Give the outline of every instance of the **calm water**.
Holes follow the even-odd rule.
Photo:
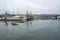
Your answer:
[[[13,22],[7,22],[7,24],[3,22],[0,22],[0,40],[60,40],[60,21],[56,20],[34,20],[34,21],[22,23],[18,23],[18,25],[14,25],[10,24]]]

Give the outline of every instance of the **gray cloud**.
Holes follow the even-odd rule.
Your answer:
[[[60,7],[60,0],[0,0],[0,10],[1,8],[0,13],[2,9],[13,11],[13,10],[16,11],[17,11],[17,9],[21,12],[20,10],[23,9],[22,14],[26,8],[27,10],[27,6],[29,6],[29,9],[33,11],[34,14],[35,12],[38,13],[44,13],[42,12],[49,14],[47,13],[59,13]],[[52,11],[53,11],[54,12],[52,12]]]

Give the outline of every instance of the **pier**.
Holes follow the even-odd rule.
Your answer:
[[[26,21],[26,18],[25,17],[21,18],[11,17],[12,18],[6,17],[2,17],[4,18],[0,18],[0,21]]]

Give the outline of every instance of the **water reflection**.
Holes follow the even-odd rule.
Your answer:
[[[27,21],[25,22],[21,21],[2,21],[3,24],[4,22],[6,26],[10,25],[11,24],[12,26],[16,26],[21,24],[19,23],[26,23],[27,27],[31,26],[32,25],[32,21]],[[9,24],[9,22],[11,23]]]
[[[60,40],[59,36],[60,38],[60,21],[56,20],[32,20],[34,21],[29,21],[22,23],[21,21],[21,23],[18,21],[6,21],[2,23],[5,23],[5,25],[4,26],[1,22],[0,25],[0,40],[3,40],[1,39],[6,40]],[[18,25],[13,24],[12,26],[12,23],[16,23]],[[5,26],[6,24],[6,22],[8,26],[9,27]]]
[[[4,22],[7,27],[9,25],[8,21],[2,21],[3,24]]]

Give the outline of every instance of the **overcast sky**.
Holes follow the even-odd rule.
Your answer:
[[[15,11],[17,13],[18,10],[18,13],[23,13],[24,14],[27,10],[27,9],[31,11],[33,12],[31,13],[38,14],[60,14],[60,0],[0,0],[0,12],[1,14],[3,10],[3,12],[6,11],[12,11],[10,12]]]

